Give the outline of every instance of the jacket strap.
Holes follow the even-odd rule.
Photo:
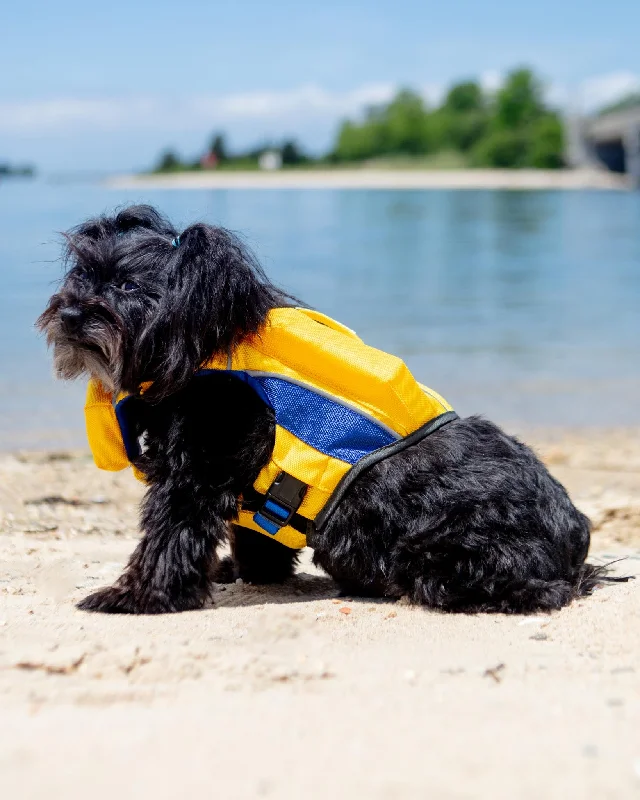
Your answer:
[[[309,544],[313,546],[311,537],[322,530],[355,480],[376,463],[409,447],[416,444],[445,425],[460,418],[454,411],[448,411],[431,420],[411,434],[394,443],[378,449],[361,459],[343,476],[326,504],[314,520],[310,520],[297,513],[307,487],[302,482],[283,472],[276,479],[265,496],[258,492],[254,487],[250,487],[242,493],[242,510],[256,512],[253,520],[265,530],[273,535],[282,527],[288,525],[306,536]],[[287,497],[279,510],[269,505],[273,498],[279,505],[283,498],[278,496],[276,485],[283,476],[291,481],[284,481],[285,493],[290,495],[296,484],[305,487],[295,509],[287,506]],[[275,499],[273,492],[276,487]]]
[[[320,532],[326,524],[355,480],[367,470],[380,461],[405,449],[419,442],[445,425],[459,418],[455,411],[448,411],[434,418],[412,433],[396,442],[377,449],[362,458],[341,478],[328,501],[316,517],[314,521],[314,531]]]
[[[312,521],[297,513],[307,491],[308,485],[282,470],[276,478],[265,495],[260,493],[252,487],[242,493],[242,510],[254,512],[253,521],[269,534],[274,535],[283,527],[289,526],[306,535],[313,525]]]

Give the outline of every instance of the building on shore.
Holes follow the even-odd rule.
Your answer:
[[[567,139],[567,161],[570,166],[578,168],[601,167],[614,172],[627,174],[632,184],[640,189],[640,101],[637,105],[591,117],[569,116],[566,121]]]

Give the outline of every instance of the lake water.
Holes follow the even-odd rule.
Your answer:
[[[478,412],[510,426],[640,424],[640,193],[601,192],[225,190],[209,191],[117,191],[82,183],[0,182],[0,400],[0,449],[83,444],[83,385],[54,382],[46,349],[32,327],[61,273],[59,232],[84,219],[130,202],[151,202],[183,225],[200,218],[242,232],[273,279],[310,304],[354,328],[368,343],[403,357],[418,378],[444,395],[463,414]]]

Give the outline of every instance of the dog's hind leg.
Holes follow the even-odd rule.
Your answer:
[[[141,523],[144,535],[133,554],[123,574],[113,586],[102,589],[88,596],[78,604],[79,609],[109,613],[154,614],[190,610],[202,607],[210,595],[212,576],[216,563],[215,549],[228,535],[228,525],[224,518],[235,502],[235,498],[224,496],[213,499],[205,487],[191,485],[186,481],[168,484],[158,483],[150,486],[143,504]]]
[[[230,583],[239,578],[249,583],[260,584],[281,583],[292,576],[298,561],[300,551],[287,547],[263,534],[238,525],[233,525],[229,537],[232,555],[221,560],[214,571],[213,580],[218,583]]]
[[[441,537],[430,535],[409,533],[400,540],[395,548],[392,579],[399,591],[415,603],[446,611],[521,613],[556,610],[570,603],[574,598],[590,593],[598,582],[588,580],[590,566],[586,565],[573,572],[562,570],[543,548],[537,548],[532,544],[528,548],[496,532],[494,542],[485,541],[478,547],[450,543],[449,537]]]

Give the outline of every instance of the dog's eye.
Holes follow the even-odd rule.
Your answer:
[[[138,289],[139,287],[135,282],[127,280],[122,283],[119,288],[124,291],[130,292]]]

